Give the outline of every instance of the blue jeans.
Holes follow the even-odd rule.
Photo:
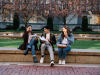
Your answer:
[[[63,55],[63,59],[67,59],[66,58],[67,51],[71,51],[71,47],[68,47],[64,48],[58,47],[59,59],[62,59],[62,55]]]
[[[26,51],[30,45],[31,48],[31,51],[33,56],[35,56],[35,46],[36,42],[34,38],[33,38],[29,44],[27,46]]]

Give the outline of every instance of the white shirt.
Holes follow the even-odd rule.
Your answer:
[[[49,39],[50,40],[50,33],[47,33],[46,35],[46,39]],[[49,44],[50,42],[49,41],[45,43]]]
[[[46,39],[49,39],[50,41],[50,33],[47,33],[46,35]]]
[[[66,37],[64,37],[63,41],[62,39],[62,44],[68,44],[68,41]]]

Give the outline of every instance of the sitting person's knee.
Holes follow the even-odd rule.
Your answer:
[[[44,47],[45,45],[46,44],[41,44],[41,47]]]

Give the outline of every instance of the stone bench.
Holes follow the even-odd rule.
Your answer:
[[[76,37],[100,37],[100,34],[73,34],[75,38]],[[19,32],[0,32],[0,35],[23,35],[23,33]],[[54,36],[59,36],[61,34],[57,33],[53,33],[56,35]],[[42,34],[40,33],[35,33],[39,36]]]
[[[98,40],[99,42],[100,38],[100,35],[98,34],[72,34],[74,35],[74,39],[77,40]],[[6,39],[10,38],[13,39],[16,38],[14,39],[18,38],[22,38],[23,33],[11,32],[0,32],[0,37],[1,39],[4,38],[8,38]],[[57,40],[59,38],[57,37],[61,34],[56,34],[55,35]],[[37,36],[41,36],[41,33],[37,33],[36,32]]]
[[[98,40],[99,42],[100,38],[100,37],[81,37],[77,36],[79,37],[75,36],[74,35],[74,39],[77,40]],[[22,35],[0,35],[0,37],[1,39],[6,38],[6,39],[9,38],[13,39],[16,38],[20,38],[18,39],[22,38]],[[58,39],[58,36],[56,36],[56,39]]]
[[[89,64],[100,64],[100,50],[86,49],[72,49],[71,51],[67,53],[66,59],[66,63],[74,63]],[[32,54],[30,50],[29,53],[29,54],[25,56],[26,55],[21,54],[26,50],[21,51],[23,50],[19,50],[16,48],[4,48],[0,47],[0,62],[33,62]],[[44,63],[49,63],[50,61],[50,56],[48,52],[49,51],[45,51],[45,55],[44,58],[45,56]],[[54,52],[54,55],[55,63],[58,63],[58,49],[56,48]],[[36,56],[38,60],[39,61],[41,57],[41,51],[36,51]]]

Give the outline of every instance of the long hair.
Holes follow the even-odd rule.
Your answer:
[[[31,26],[32,29],[32,27],[33,26],[29,25],[25,28],[25,32],[26,32],[28,27]]]
[[[69,27],[67,25],[63,27],[63,28],[67,29],[67,33],[69,37],[71,36],[70,33],[71,33]],[[65,36],[63,30],[62,33],[62,38],[64,39]]]

